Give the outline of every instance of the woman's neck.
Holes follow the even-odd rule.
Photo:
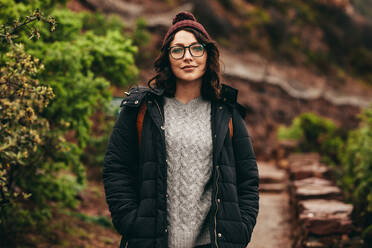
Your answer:
[[[200,80],[196,80],[198,81],[189,82],[181,81],[177,81],[176,86],[175,98],[181,102],[186,104],[187,103],[191,100],[196,98],[200,96],[201,91],[201,87],[202,81]]]

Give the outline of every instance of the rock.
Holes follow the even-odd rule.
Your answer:
[[[302,163],[306,164],[307,162],[311,162],[315,160],[318,161],[320,160],[320,155],[317,153],[292,153],[288,156],[288,160],[290,164],[295,163],[301,161],[302,161]]]
[[[341,200],[343,199],[341,190],[338,187],[329,185],[328,186],[320,185],[316,185],[308,184],[310,185],[305,185],[298,187],[294,190],[294,196],[296,200],[315,199],[334,199]]]
[[[259,174],[260,180],[260,184],[263,183],[279,183],[284,181],[287,179],[285,171],[274,166],[274,165],[263,162],[259,162],[258,165]]]
[[[326,248],[329,247],[324,244],[318,241],[305,241],[303,247],[306,248]]]
[[[225,17],[224,9],[217,1],[199,0],[194,0],[194,10],[193,12],[200,23],[202,23],[208,31],[209,34],[213,37],[227,37],[233,32],[235,28],[226,16]]]
[[[341,190],[336,186],[332,185],[332,181],[320,178],[312,177],[308,178],[294,181],[290,186],[290,193],[295,202],[299,200],[312,199],[331,199],[342,200],[343,196]]]
[[[312,177],[329,178],[330,174],[330,173],[329,169],[325,166],[318,163],[315,163],[311,165],[297,166],[299,167],[290,168],[290,175],[291,179],[296,180],[304,179],[307,178]]]
[[[362,238],[358,236],[352,237],[350,238],[348,235],[344,234],[341,235],[339,234],[335,235],[327,236],[319,236],[309,235],[304,241],[303,239],[302,245],[296,247],[303,248],[303,247],[310,248],[327,248],[331,247],[344,248],[362,248],[366,246],[363,246],[364,243]]]
[[[193,12],[192,11],[193,7],[194,7],[192,3],[186,3],[168,12],[164,13],[158,13],[150,15],[147,15],[146,18],[147,26],[151,28],[160,27],[166,27],[166,28],[165,32],[172,24],[172,20],[178,12],[183,11]]]
[[[106,13],[115,13],[120,15],[124,17],[137,17],[143,13],[144,9],[140,4],[137,4],[129,2],[124,1],[108,0],[86,0],[85,2],[96,9],[102,11]]]
[[[330,170],[324,165],[320,163],[320,159],[319,154],[315,153],[310,153],[306,154],[291,154],[288,159],[288,168],[290,175],[291,180],[298,180],[313,177],[328,178],[330,175]]]
[[[349,233],[353,230],[353,226],[350,217],[353,207],[351,204],[346,204],[340,201],[332,200],[313,199],[311,200],[304,200],[299,202],[300,211],[299,220],[302,227],[306,232],[306,233],[318,235],[345,234]]]
[[[260,182],[259,191],[262,192],[279,193],[287,190],[287,185],[286,183],[287,179],[286,172],[282,169],[277,168],[275,165],[265,162],[260,161],[258,164],[259,176]]]
[[[260,184],[259,189],[260,192],[271,193],[279,193],[287,190],[287,185],[284,183],[263,183],[265,184]]]
[[[314,185],[327,186],[331,186],[332,184],[333,183],[329,180],[322,178],[314,177],[310,177],[305,179],[297,180],[293,182],[294,186],[299,187],[307,185]]]

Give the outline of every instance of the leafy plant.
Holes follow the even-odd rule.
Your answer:
[[[342,170],[339,174],[340,179],[339,184],[343,189],[349,201],[353,202],[355,209],[356,216],[358,216],[358,220],[365,226],[365,234],[369,233],[370,234],[372,229],[372,150],[372,104],[371,107],[365,110],[361,116],[361,123],[359,128],[350,132],[347,140],[343,148],[340,152],[339,155],[341,159]],[[368,242],[372,245],[372,240],[369,238]],[[365,235],[366,239],[371,236],[369,235]]]
[[[339,163],[338,152],[346,137],[345,131],[336,127],[334,123],[330,120],[322,117],[320,117],[313,113],[304,113],[294,119],[291,126],[289,127],[280,126],[278,130],[278,139],[287,139],[298,140],[300,141],[298,149],[304,152],[319,152],[324,155],[323,159],[330,163]]]
[[[78,193],[84,188],[86,177],[82,157],[84,149],[91,136],[91,115],[111,100],[110,84],[125,86],[135,80],[138,72],[134,59],[137,48],[133,46],[130,37],[120,33],[122,25],[117,20],[105,24],[106,30],[98,29],[83,23],[87,18],[94,23],[94,15],[87,13],[74,13],[59,5],[66,1],[33,1],[25,3],[13,0],[3,0],[0,4],[0,23],[4,26],[13,25],[11,18],[23,20],[20,16],[35,13],[32,9],[46,7],[46,12],[54,17],[56,30],[51,36],[49,27],[35,22],[32,26],[38,33],[18,30],[12,33],[12,40],[23,43],[23,45],[14,45],[10,42],[1,44],[0,63],[1,67],[0,82],[0,145],[0,182],[1,186],[0,199],[0,247],[7,238],[7,247],[21,242],[25,237],[24,233],[34,230],[41,232],[47,228],[47,220],[52,217],[52,208],[76,207]],[[28,38],[33,34],[38,42]],[[2,29],[9,33],[10,27]]]
[[[61,131],[52,129],[53,123],[41,114],[55,96],[51,87],[45,85],[41,85],[36,77],[43,67],[39,60],[25,53],[23,45],[19,44],[11,46],[11,51],[7,54],[8,60],[5,67],[0,70],[0,127],[2,131],[0,137],[0,186],[0,208],[0,229],[2,234],[8,234],[8,237],[14,237],[26,228],[31,228],[37,226],[50,215],[49,200],[55,201],[64,206],[72,206],[77,203],[75,197],[84,184],[84,168],[75,153],[68,153],[76,146],[66,142]]]

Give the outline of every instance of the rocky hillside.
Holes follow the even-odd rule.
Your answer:
[[[175,13],[181,10],[193,11],[199,21],[203,23],[220,46],[222,54],[224,82],[240,89],[239,101],[248,108],[247,124],[258,155],[266,157],[272,153],[276,144],[276,130],[279,124],[288,124],[297,115],[306,111],[312,111],[332,119],[340,126],[348,129],[357,127],[358,122],[357,115],[361,109],[369,105],[372,98],[372,26],[369,20],[360,14],[353,1],[345,0],[283,0],[279,1],[259,0],[216,0],[212,1],[202,0],[193,1],[133,0],[110,1],[96,0],[74,0],[69,2],[70,8],[78,10],[99,10],[107,14],[119,14],[130,29],[138,18],[144,18],[151,36],[150,43],[140,45],[138,64],[141,68],[141,83],[146,82],[152,75],[152,62],[157,55],[162,37],[167,30]]]

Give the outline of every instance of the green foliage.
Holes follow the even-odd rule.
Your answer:
[[[2,131],[0,137],[0,187],[0,228],[1,232],[15,235],[20,232],[22,228],[40,227],[40,222],[50,217],[50,210],[49,201],[55,201],[64,206],[73,206],[76,202],[75,196],[82,188],[85,182],[84,177],[85,170],[76,153],[70,153],[70,149],[75,145],[66,142],[61,131],[52,129],[53,122],[42,116],[42,113],[50,102],[55,96],[51,87],[40,84],[36,77],[44,67],[39,60],[25,53],[22,45],[13,45],[7,55],[8,59],[6,66],[1,69],[0,78],[0,127]]]
[[[61,211],[65,214],[76,217],[86,222],[91,223],[97,224],[107,228],[114,228],[112,222],[107,217],[103,216],[91,216],[81,213],[77,212],[65,211]]]
[[[95,127],[93,127],[93,132],[90,136],[87,141],[87,145],[85,148],[84,152],[81,157],[84,164],[91,166],[101,166],[103,163],[105,152],[109,139],[111,133],[114,126],[115,121],[117,117],[117,112],[119,111],[119,107],[115,107],[110,104],[105,104],[103,108],[94,114],[95,120]]]
[[[38,9],[42,10],[48,15],[51,9],[58,5],[65,5],[66,0],[47,0],[39,1],[35,0],[31,1],[25,1],[5,0],[0,0],[0,18],[3,24],[5,23],[10,24],[17,19],[22,18],[28,15],[34,11],[34,10]]]
[[[131,38],[121,33],[124,26],[117,17],[105,17],[101,14],[74,13],[58,5],[66,1],[40,1],[22,2],[11,0],[0,0],[0,24],[12,23],[11,19],[32,13],[34,6],[55,17],[56,32],[50,35],[50,27],[34,22],[33,27],[41,38],[36,42],[30,39],[30,32],[15,32],[18,36],[16,40],[24,44],[24,52],[22,45],[15,50],[8,45],[1,46],[0,61],[1,68],[0,81],[0,130],[0,182],[1,186],[0,241],[7,237],[17,242],[23,238],[22,233],[28,230],[43,230],[51,213],[52,208],[75,207],[77,203],[76,195],[84,188],[86,179],[85,168],[82,162],[84,149],[91,140],[91,115],[111,100],[110,85],[125,86],[132,83],[136,79],[138,72],[134,59],[137,49],[132,43]],[[98,137],[97,157],[102,156],[105,138]],[[5,51],[10,51],[9,56],[5,56]],[[10,88],[11,83],[18,83]],[[39,86],[39,81],[44,83]]]
[[[146,30],[147,24],[145,19],[143,18],[138,18],[136,22],[136,26],[134,30],[133,37],[133,43],[139,47],[147,45],[150,40],[150,33]]]
[[[49,130],[49,122],[44,118],[38,118],[38,116],[54,96],[52,89],[49,87],[39,85],[38,81],[32,78],[39,70],[43,68],[39,61],[24,53],[22,45],[13,46],[13,50],[7,54],[9,60],[0,72],[0,120],[0,129],[2,130],[0,138],[1,143],[0,152],[0,166],[1,204],[7,203],[22,193],[26,200],[29,196],[22,192],[15,192],[11,185],[13,178],[14,171],[21,166],[28,167],[28,161],[33,157],[37,155],[38,148],[46,138],[46,135]]]
[[[82,17],[83,30],[91,30],[97,35],[98,35],[102,36],[106,34],[108,30],[113,31],[119,31],[119,32],[123,31],[123,30],[125,26],[120,17],[120,16],[115,15],[111,14],[112,15],[106,16],[100,12],[92,13],[85,12],[81,12],[78,14],[82,16]]]
[[[130,84],[136,80],[138,73],[134,57],[137,51],[136,47],[132,45],[131,39],[125,37],[119,32],[116,23],[114,30],[106,29],[103,36],[97,36],[95,32],[102,33],[104,30],[85,30],[85,34],[80,31],[84,28],[83,21],[87,19],[90,14],[86,13],[77,14],[65,9],[59,9],[51,12],[57,21],[57,29],[53,38],[47,31],[45,27],[40,27],[41,38],[39,42],[33,43],[26,41],[29,48],[29,52],[35,56],[43,59],[46,69],[39,77],[49,83],[55,91],[56,97],[48,109],[43,114],[48,118],[53,118],[60,129],[69,130],[74,130],[74,137],[79,143],[79,147],[84,147],[90,135],[91,122],[89,118],[94,112],[97,107],[110,100],[111,95],[107,88],[112,84],[123,87]],[[86,24],[85,28],[90,27]]]
[[[123,87],[131,83],[137,78],[138,70],[135,65],[135,61],[134,57],[137,52],[137,48],[132,45],[132,40],[128,37],[124,37],[120,32],[121,26],[117,25],[118,20],[112,17],[114,21],[108,24],[101,25],[91,30],[87,29],[96,23],[92,21],[94,16],[84,12],[77,14],[65,9],[59,9],[52,12],[57,21],[57,29],[52,37],[44,27],[39,27],[43,42],[33,43],[26,41],[30,48],[30,52],[38,57],[51,57],[49,62],[45,61],[45,66],[59,74],[74,73],[78,70],[82,71],[86,76],[91,70],[97,78],[99,76],[103,77],[112,84]],[[60,61],[53,61],[55,54],[62,62],[63,67],[55,67]],[[100,18],[97,22],[102,19],[101,15],[94,15]],[[83,22],[90,18],[90,23]],[[83,28],[85,33],[80,32]],[[67,58],[63,56],[73,56]],[[79,57],[74,59],[75,55]]]
[[[338,163],[338,152],[345,138],[345,131],[338,129],[332,121],[312,113],[304,113],[295,118],[291,126],[289,127],[280,126],[278,130],[278,139],[287,139],[298,140],[300,141],[298,149],[304,152],[319,152],[324,155],[324,159],[331,163]]]
[[[144,67],[152,66],[151,61],[156,57],[157,53],[157,51],[153,49],[149,48],[149,42],[151,38],[150,33],[146,30],[147,25],[146,20],[143,18],[138,18],[136,21],[136,25],[132,35],[133,43],[138,47],[140,52],[136,54],[136,60],[138,64],[143,66]]]
[[[303,131],[301,128],[301,119],[300,117],[296,117],[293,121],[291,126],[290,127],[286,127],[282,125],[279,126],[278,131],[278,138],[282,140],[298,140],[302,139],[303,135]]]
[[[339,155],[342,162],[342,170],[340,173],[340,184],[344,190],[348,200],[353,201],[357,213],[361,216],[361,220],[366,224],[370,224],[369,231],[372,227],[371,223],[372,219],[372,144],[372,106],[365,110],[361,116],[362,121],[359,128],[350,132],[346,143],[343,149],[341,150]]]

